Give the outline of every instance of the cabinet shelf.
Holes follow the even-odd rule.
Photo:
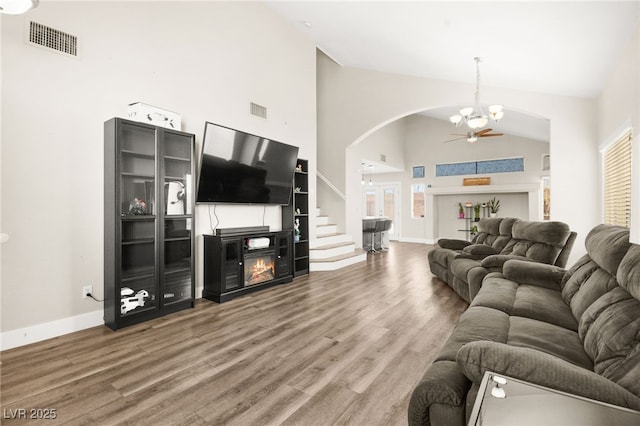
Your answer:
[[[119,151],[122,154],[128,156],[145,159],[154,159],[156,154],[152,154],[146,153],[130,150],[123,149]]]
[[[123,240],[122,243],[123,246],[130,245],[147,244],[156,242],[154,238],[140,238],[142,239],[137,239]]]
[[[166,160],[181,161],[185,162],[189,162],[192,160],[189,158],[185,158],[172,156],[166,155],[163,158]]]

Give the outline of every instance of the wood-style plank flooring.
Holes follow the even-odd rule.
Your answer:
[[[175,425],[405,425],[410,392],[439,351],[467,304],[429,272],[426,253],[432,246],[393,242],[389,251],[369,256],[368,261],[332,272],[314,272],[286,284],[218,304],[201,298],[195,308],[114,332],[103,326],[96,327],[1,353],[1,398],[3,425],[41,424],[90,425],[96,424]],[[18,409],[55,410],[56,419],[36,422],[13,418]]]

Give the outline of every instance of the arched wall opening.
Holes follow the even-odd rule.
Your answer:
[[[398,187],[400,192],[385,198],[384,212],[392,213],[396,210],[389,202],[398,204],[394,218],[394,237],[403,241],[431,243],[440,237],[455,238],[467,238],[469,233],[460,232],[462,225],[456,218],[458,202],[472,201],[482,203],[494,197],[502,200],[500,216],[512,216],[527,219],[542,219],[543,194],[541,186],[542,176],[549,176],[550,170],[543,170],[543,157],[549,154],[549,120],[532,113],[527,113],[505,106],[505,120],[486,126],[493,129],[492,133],[504,133],[503,137],[481,138],[474,145],[462,140],[442,143],[452,138],[451,133],[465,133],[464,128],[456,128],[447,118],[456,110],[456,106],[437,106],[408,111],[378,124],[353,141],[345,150],[347,190],[346,207],[347,212],[359,211],[362,218],[374,213],[384,215],[380,203],[374,208],[376,189]],[[500,159],[505,158],[524,158],[525,172],[491,174],[487,175],[492,181],[490,186],[462,188],[462,179],[471,176],[435,177],[435,163],[441,164]],[[413,177],[413,167],[424,170],[424,178]],[[427,203],[421,216],[421,198]],[[415,189],[426,193],[414,193]]]

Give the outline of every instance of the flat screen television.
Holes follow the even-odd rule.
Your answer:
[[[298,147],[243,132],[206,121],[203,139],[196,202],[201,203],[266,204],[286,205],[290,203],[293,181],[293,177],[298,155]]]

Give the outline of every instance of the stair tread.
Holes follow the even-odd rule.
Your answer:
[[[355,242],[351,241],[349,242],[343,242],[331,244],[324,245],[311,248],[310,250],[325,250],[342,247],[353,245],[355,245]]]
[[[346,259],[362,255],[366,255],[366,251],[365,251],[361,249],[357,249],[359,250],[354,250],[354,252],[328,258],[322,259],[311,259],[310,262],[315,263],[322,263],[335,262]]]
[[[316,227],[321,227],[336,226],[336,224],[317,224]]]
[[[339,235],[343,235],[345,234],[335,233],[328,233],[326,234],[318,235],[317,238],[317,240],[321,240],[323,238],[334,237]]]

